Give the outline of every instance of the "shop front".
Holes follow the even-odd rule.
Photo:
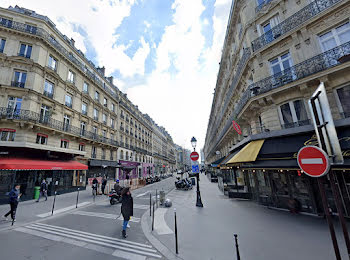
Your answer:
[[[250,151],[246,147],[256,141],[252,141],[239,151],[225,166],[231,168],[234,172],[242,171],[245,188],[251,194],[251,198],[261,204],[271,207],[290,209],[295,206],[301,211],[313,214],[322,214],[323,210],[318,188],[317,179],[308,176],[303,173],[298,166],[296,158],[298,152],[303,146],[310,145],[318,145],[316,137],[313,132],[309,132],[295,135],[275,137],[264,140],[260,140],[261,147],[256,147]],[[336,165],[331,168],[334,173],[336,178],[336,187],[338,188],[344,208],[344,214],[350,218],[350,202],[349,198],[350,190],[350,175],[350,132],[350,128],[338,128],[337,130],[340,143],[345,161],[343,165]],[[329,205],[333,212],[336,212],[336,208],[328,179],[325,177],[325,187]]]
[[[153,163],[142,163],[142,177],[145,178],[149,176],[152,176],[154,172],[154,167]]]
[[[119,160],[119,174],[118,178],[121,180],[125,180],[134,179],[138,178],[138,165],[139,167],[140,163],[136,162]]]
[[[74,160],[59,160],[16,157],[7,157],[0,157],[0,204],[4,204],[8,203],[8,193],[15,184],[21,184],[20,191],[22,194],[21,200],[29,200],[34,198],[34,187],[39,186],[42,180],[45,179],[48,184],[48,196],[53,195],[55,190],[60,194],[75,191],[79,187],[85,189],[86,170],[88,169],[87,165],[82,164]]]
[[[101,177],[101,178],[105,177],[109,180],[115,180],[117,177],[117,169],[121,166],[115,161],[100,160],[94,159],[90,159],[89,162],[89,168],[88,177],[89,179],[97,177]]]

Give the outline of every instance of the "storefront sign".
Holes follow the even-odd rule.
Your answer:
[[[234,130],[240,135],[242,134],[242,132],[240,126],[237,124],[239,123],[237,123],[233,120],[232,122]]]
[[[328,156],[325,151],[324,152],[321,148],[314,146],[308,146],[300,149],[298,153],[297,160],[299,166],[305,173],[311,177],[320,177],[328,173],[330,166],[330,164]]]

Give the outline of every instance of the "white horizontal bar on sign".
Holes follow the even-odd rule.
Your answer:
[[[310,158],[306,159],[301,159],[301,163],[304,164],[324,164],[322,158]]]

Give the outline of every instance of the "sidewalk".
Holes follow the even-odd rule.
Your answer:
[[[213,259],[217,260],[236,259],[236,253],[234,241],[234,234],[238,234],[238,241],[241,259],[263,259],[278,260],[313,259],[324,260],[335,259],[334,253],[326,221],[324,219],[301,215],[293,215],[288,212],[272,210],[250,201],[230,199],[223,195],[219,190],[216,183],[210,183],[205,175],[200,175],[200,188],[204,208],[195,207],[196,199],[196,186],[190,191],[173,190],[167,197],[171,198],[173,202],[173,207],[166,210],[164,223],[155,223],[155,231],[151,232],[150,216],[144,215],[143,220],[149,231],[150,239],[153,245],[156,237],[158,245],[165,247],[175,255],[174,220],[174,208],[176,208],[177,218],[179,249],[179,257],[183,259]],[[343,259],[347,259],[345,243],[339,225],[335,222],[339,247],[342,253]],[[164,224],[171,229],[171,233],[159,235],[156,230],[164,230]]]
[[[20,202],[17,209],[15,227],[23,224],[41,219],[46,215],[51,216],[52,206],[53,206],[54,196],[50,196],[46,202],[45,198],[41,198],[38,203],[33,200],[26,201]],[[64,210],[68,209],[75,208],[77,197],[77,192],[72,192],[56,196],[55,206],[54,211],[54,216],[56,211],[58,212]],[[88,186],[85,190],[79,192],[79,196],[78,207],[86,206],[93,203],[93,199],[91,187]],[[8,204],[0,205],[0,216],[2,217],[5,213],[9,211],[10,207]],[[11,226],[11,221],[6,221],[0,220],[0,230],[5,229]],[[100,201],[106,200],[108,196],[97,195],[96,198],[96,203]],[[37,215],[43,215],[41,217]],[[8,219],[11,219],[9,215]]]

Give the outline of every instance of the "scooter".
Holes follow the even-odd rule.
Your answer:
[[[122,199],[121,195],[117,193],[114,189],[112,189],[109,194],[108,196],[109,196],[111,206],[112,205],[114,205],[118,203],[121,203]]]
[[[175,181],[175,185],[176,189],[180,189],[185,190],[192,189],[192,185],[190,181],[186,179],[180,179],[178,176],[177,181]]]

